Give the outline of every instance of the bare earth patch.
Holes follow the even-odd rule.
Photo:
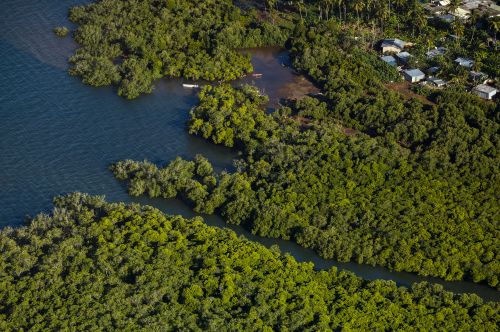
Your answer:
[[[295,75],[293,80],[283,85],[279,90],[279,94],[282,98],[291,99],[300,99],[307,95],[312,94],[316,94],[320,92],[318,88],[314,86],[312,82],[311,82],[302,75]]]
[[[402,82],[400,83],[391,83],[385,84],[385,87],[389,89],[397,92],[407,99],[415,98],[422,102],[423,104],[432,106],[436,104],[429,100],[424,96],[417,94],[410,90],[411,86],[412,85],[408,82]]]

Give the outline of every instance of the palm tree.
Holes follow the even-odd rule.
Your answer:
[[[394,4],[396,8],[400,11],[403,9],[405,4],[407,3],[406,0],[394,0]],[[397,30],[399,34],[400,28],[400,19],[401,18],[397,17]]]
[[[417,10],[414,13],[414,22],[417,26],[419,33],[421,33],[424,28],[427,27],[428,22],[427,19],[427,18],[421,6],[419,6]]]
[[[339,15],[339,20],[342,21],[342,5],[344,4],[344,0],[334,0],[337,5],[338,5]]]
[[[494,37],[494,43],[495,51],[497,48],[497,34],[499,30],[500,32],[500,19],[494,18],[488,22],[488,25],[491,32],[493,33]]]
[[[448,13],[454,14],[456,10],[457,10],[460,5],[462,1],[463,0],[450,0],[450,2],[447,8]]]
[[[425,40],[425,43],[427,47],[427,52],[429,52],[429,51],[433,46],[434,48],[434,43],[432,39],[427,36]]]
[[[363,0],[356,0],[353,4],[353,8],[356,12],[357,16],[358,26],[360,23],[360,16],[359,12],[363,10],[365,5]]]
[[[381,30],[384,31],[384,26],[385,21],[388,17],[388,9],[384,2],[378,2],[376,8],[375,16],[376,14],[376,16],[380,21]]]
[[[333,5],[334,0],[322,0],[323,5],[325,6],[326,20],[329,20],[329,16],[330,10]]]
[[[477,72],[479,72],[481,69],[483,61],[487,56],[487,53],[483,50],[484,51],[479,51],[475,53],[475,55],[472,69]]]
[[[267,7],[269,8],[269,13],[272,19],[273,25],[274,23],[274,8],[277,4],[277,0],[266,0]]]
[[[476,30],[477,23],[480,17],[479,12],[476,10],[472,10],[471,14],[468,21],[472,29],[472,31],[470,43],[472,44],[473,42]]]
[[[465,29],[465,28],[461,21],[457,20],[454,20],[451,26],[453,30],[455,35],[458,37],[458,41],[460,44],[460,40],[463,35],[464,35]]]
[[[365,0],[364,3],[365,1],[365,6],[367,17],[367,21],[370,21],[370,15],[373,3],[373,0]]]
[[[299,10],[299,14],[300,14],[301,21],[303,21],[303,17],[302,12],[304,8],[304,1],[302,0],[297,0],[295,1],[296,3],[297,9]]]

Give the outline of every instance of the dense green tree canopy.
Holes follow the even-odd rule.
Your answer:
[[[206,226],[200,218],[190,219],[166,216],[155,208],[104,202],[102,198],[78,194],[55,198],[55,208],[51,215],[41,215],[32,220],[29,226],[15,229],[7,228],[0,231],[0,328],[4,331],[78,330],[163,331],[177,330],[244,331],[297,330],[459,330],[493,331],[498,327],[499,303],[484,303],[475,295],[457,295],[443,291],[440,286],[421,283],[407,289],[388,281],[365,281],[349,273],[335,270],[315,272],[311,263],[298,263],[291,257],[236,236],[232,231]],[[210,170],[201,163],[196,172],[201,176]]]
[[[165,76],[174,77],[182,77],[195,80],[202,79],[211,81],[236,79],[253,70],[248,57],[235,49],[241,48],[272,45],[283,45],[288,36],[278,26],[258,20],[254,12],[244,13],[229,0],[212,0],[124,1],[102,0],[91,4],[72,8],[70,14],[70,19],[79,26],[74,35],[79,47],[71,58],[72,66],[70,73],[80,76],[85,83],[95,86],[117,85],[119,94],[128,98],[138,97],[142,93],[148,93],[152,91],[154,80]]]
[[[235,174],[216,174],[206,160],[200,157],[192,162],[179,159],[161,169],[152,164],[126,161],[115,164],[113,170],[118,178],[130,180],[129,189],[132,195],[148,194],[153,197],[181,197],[193,205],[198,212],[209,213],[219,212],[228,222],[245,225],[258,235],[295,239],[301,245],[313,248],[325,257],[345,261],[383,265],[398,270],[403,270],[455,280],[470,278],[477,282],[484,281],[497,288],[499,284],[500,266],[498,258],[499,232],[496,217],[498,213],[498,156],[489,139],[497,140],[495,129],[499,126],[491,117],[489,105],[460,95],[444,95],[434,111],[440,114],[440,130],[432,134],[433,139],[413,151],[400,145],[388,135],[371,137],[359,131],[348,130],[342,126],[343,115],[336,115],[336,109],[314,98],[306,98],[282,108],[271,114],[266,114],[261,106],[263,100],[252,87],[234,88],[228,85],[204,88],[200,95],[200,103],[191,111],[190,132],[227,146],[238,146],[245,152]],[[481,135],[475,126],[483,126]],[[465,120],[471,117],[477,118],[476,122]],[[484,136],[481,140],[473,139],[478,135]]]

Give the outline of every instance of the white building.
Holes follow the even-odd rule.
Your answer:
[[[424,79],[425,79],[425,74],[419,69],[409,69],[403,71],[403,75],[406,81],[407,80],[408,82],[415,83],[421,81]]]
[[[493,87],[484,84],[480,84],[473,89],[473,92],[480,97],[484,99],[490,100],[495,96],[498,91]]]

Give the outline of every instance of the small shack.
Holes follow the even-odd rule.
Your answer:
[[[428,68],[426,72],[429,74],[436,74],[440,69],[440,67],[436,66]]]
[[[455,16],[454,16],[450,14],[444,14],[437,17],[439,18],[439,19],[447,23],[451,23],[455,20]]]
[[[399,52],[401,53],[396,54],[397,59],[403,64],[407,64],[411,57],[411,54],[405,51],[403,52]]]
[[[493,98],[496,94],[498,92],[496,88],[484,84],[480,84],[473,89],[473,93],[474,93],[483,99],[489,100],[493,99]]]
[[[453,61],[458,64],[458,65],[463,67],[470,68],[473,66],[474,61],[470,59],[466,58],[459,57]]]
[[[380,46],[381,47],[382,53],[398,53],[402,51],[405,48],[406,44],[405,42],[399,39],[383,39]]]
[[[425,80],[425,74],[419,69],[409,69],[402,72],[405,79],[406,80],[409,82],[414,83],[422,81],[424,78]]]
[[[388,56],[383,56],[382,55],[381,60],[392,66],[397,66],[397,62],[395,58],[393,56],[387,55]]]
[[[426,80],[434,87],[439,88],[443,87],[448,83],[442,79],[434,77],[430,77]]]
[[[482,82],[489,78],[488,77],[485,73],[482,72],[470,71],[469,74],[470,79],[474,81],[475,82]]]
[[[427,58],[431,59],[437,56],[443,55],[445,54],[447,49],[444,47],[438,47],[433,49],[426,52],[426,54]]]

